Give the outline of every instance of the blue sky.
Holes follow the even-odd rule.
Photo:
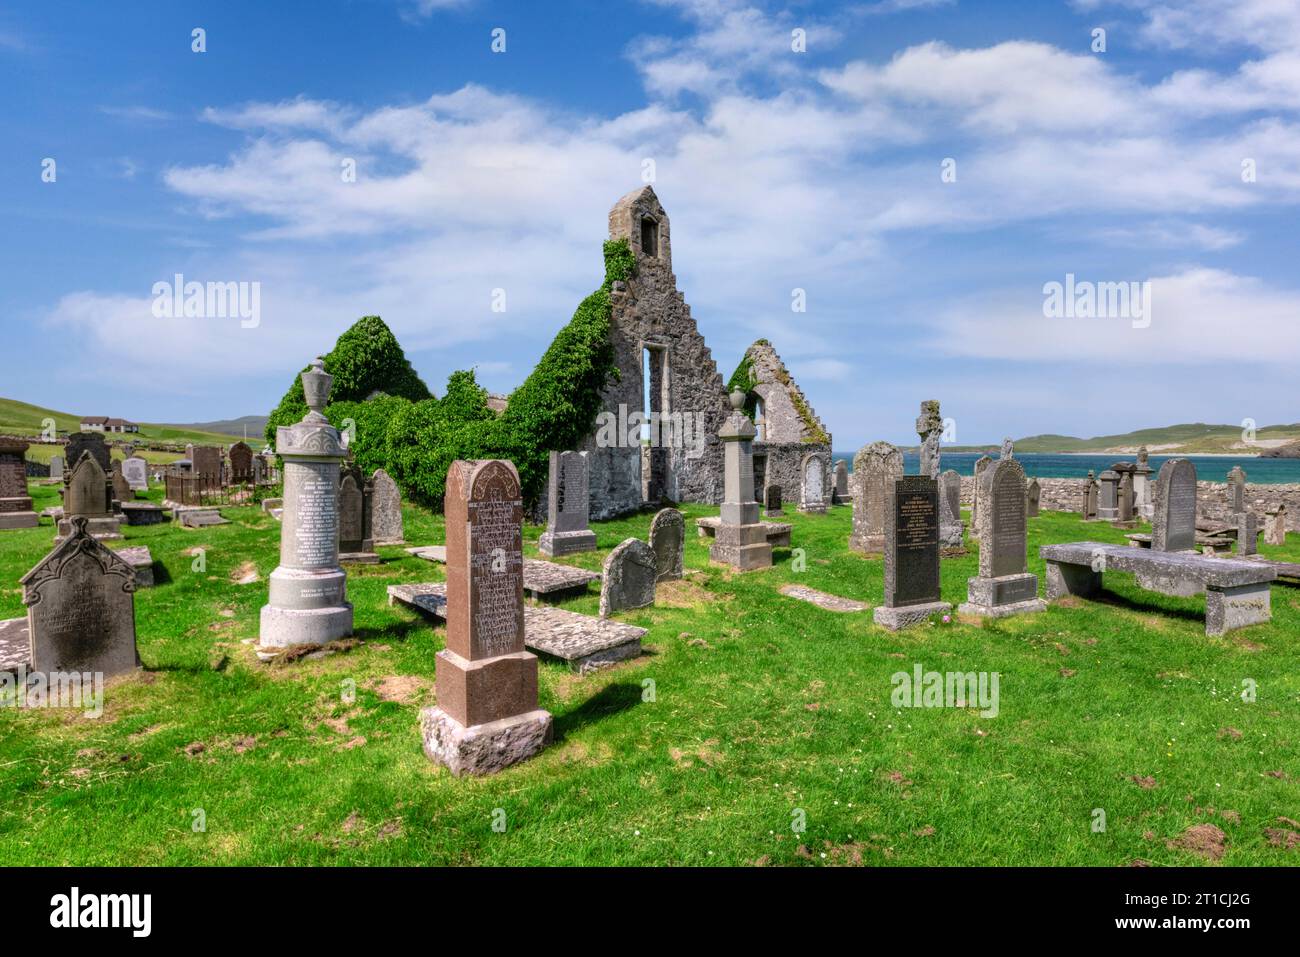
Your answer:
[[[599,279],[607,209],[655,163],[654,185],[672,220],[674,272],[725,378],[753,338],[771,339],[843,450],[880,438],[906,443],[921,399],[940,398],[962,444],[1051,431],[1088,436],[1186,421],[1298,422],[1294,371],[1300,358],[1300,239],[1300,0],[1082,0],[1072,3],[896,1],[844,3],[729,0],[563,3],[400,0],[274,4],[11,2],[0,13],[0,102],[7,132],[0,153],[0,300],[7,346],[0,395],[74,412],[157,421],[202,421],[270,410],[297,369],[364,313],[382,314],[437,393],[451,371],[473,365],[488,389],[510,391]],[[227,317],[155,317],[152,287],[180,272],[188,281],[259,283],[260,311],[255,329]],[[1151,319],[1045,317],[1043,287],[1070,274],[1085,282],[1148,282]],[[806,290],[807,313],[791,312],[793,289]],[[206,52],[191,50],[193,28],[206,30]],[[792,30],[806,31],[806,53],[791,50]],[[505,29],[505,53],[491,51],[495,28]],[[43,160],[55,160],[55,181],[42,182]],[[942,179],[944,159],[955,159],[955,182]],[[505,290],[505,312],[492,311],[495,289]],[[1093,51],[1095,28],[1105,29],[1105,52]]]

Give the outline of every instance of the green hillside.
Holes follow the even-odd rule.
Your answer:
[[[50,418],[54,419],[56,429],[62,432],[75,432],[79,430],[80,416],[37,406],[15,400],[0,398],[0,433],[38,436],[42,431],[44,419]],[[230,445],[238,436],[186,426],[177,426],[140,422],[140,432],[132,436],[110,436],[110,438],[133,438],[178,444],[193,443],[199,444]],[[250,427],[250,436],[258,437]]]
[[[1202,423],[1188,423],[1159,428],[1142,429],[1127,433],[1083,438],[1054,434],[1043,434],[1014,439],[1016,451],[1030,453],[1093,452],[1117,452],[1145,445],[1153,452],[1193,454],[1226,453],[1249,454],[1263,450],[1267,445],[1252,446],[1243,441],[1241,425],[1214,425]],[[1300,423],[1257,427],[1255,442],[1273,444],[1280,440],[1300,439]],[[945,447],[945,451],[981,451],[994,447],[999,443],[981,445]]]

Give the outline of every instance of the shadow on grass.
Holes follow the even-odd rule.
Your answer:
[[[414,632],[426,629],[432,629],[441,621],[421,615],[419,618],[392,622],[379,626],[366,626],[354,629],[352,636],[364,642],[379,641],[404,641]]]
[[[556,743],[562,742],[570,734],[603,719],[635,706],[641,702],[641,687],[636,683],[619,683],[607,686],[576,709],[556,718],[554,722],[554,734]]]
[[[1138,601],[1109,589],[1103,588],[1095,595],[1091,596],[1088,600],[1137,613],[1157,613],[1196,622],[1204,622],[1206,612],[1189,609],[1173,607],[1158,601]],[[1154,596],[1167,597],[1174,596],[1162,596],[1157,592],[1151,592]]]

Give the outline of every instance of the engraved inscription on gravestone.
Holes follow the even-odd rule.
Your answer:
[[[893,549],[892,575],[893,597],[889,604],[899,606],[933,602],[939,600],[939,524],[937,487],[935,481],[925,476],[905,476],[896,481],[892,515],[894,540],[890,544]],[[886,581],[887,598],[891,583]]]
[[[1026,534],[1027,530],[1023,475],[1009,469],[996,469],[984,502],[992,511],[992,542],[981,545],[981,559],[987,549],[991,554],[991,564],[987,573],[981,568],[981,573],[993,577],[1023,573],[1026,569]]]

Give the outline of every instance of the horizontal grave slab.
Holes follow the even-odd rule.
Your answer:
[[[560,597],[576,592],[585,591],[588,584],[601,580],[601,573],[549,561],[524,558],[522,571],[524,591],[535,600]],[[446,546],[422,546],[404,549],[412,556],[441,564],[446,564]]]

